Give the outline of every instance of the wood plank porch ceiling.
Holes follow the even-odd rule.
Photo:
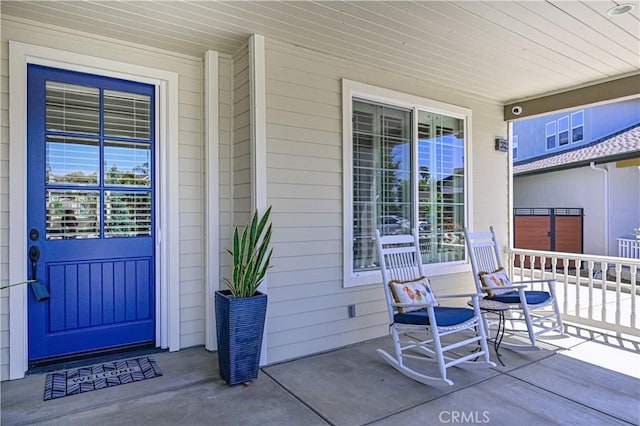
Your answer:
[[[0,2],[2,15],[28,19],[180,53],[199,56],[209,49],[232,55],[254,33],[353,61],[421,79],[425,85],[438,84],[502,105],[515,101],[635,73],[640,70],[640,1],[630,0],[637,7],[629,14],[611,18],[606,12],[618,3],[610,1],[253,1],[4,1]]]

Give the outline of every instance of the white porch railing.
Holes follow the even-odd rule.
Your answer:
[[[618,238],[618,256],[626,258],[640,259],[640,239],[636,239]]]
[[[516,281],[519,275],[524,278],[553,278],[557,280],[556,291],[563,318],[567,321],[625,334],[638,335],[639,330],[640,304],[640,259],[586,255],[572,253],[552,252],[523,249],[505,250],[510,261],[505,264],[511,267],[511,275]]]

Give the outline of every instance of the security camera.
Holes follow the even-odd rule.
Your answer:
[[[522,114],[523,110],[524,109],[520,106],[514,106],[512,109],[512,113],[517,116],[521,114]]]

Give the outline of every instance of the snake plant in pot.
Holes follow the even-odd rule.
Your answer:
[[[233,233],[233,248],[228,251],[232,258],[233,271],[231,279],[224,278],[228,289],[215,292],[216,327],[218,347],[218,360],[220,376],[230,385],[248,382],[256,379],[258,374],[267,303],[267,295],[258,291],[258,288],[263,281],[270,266],[272,251],[270,247],[272,228],[270,221],[271,206],[261,215],[255,211],[250,222],[242,231],[237,226]]]

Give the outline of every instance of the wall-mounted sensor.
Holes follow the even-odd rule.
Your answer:
[[[513,115],[519,116],[518,115],[522,114],[523,110],[524,109],[520,106],[514,106],[513,108],[512,106],[512,111]]]

